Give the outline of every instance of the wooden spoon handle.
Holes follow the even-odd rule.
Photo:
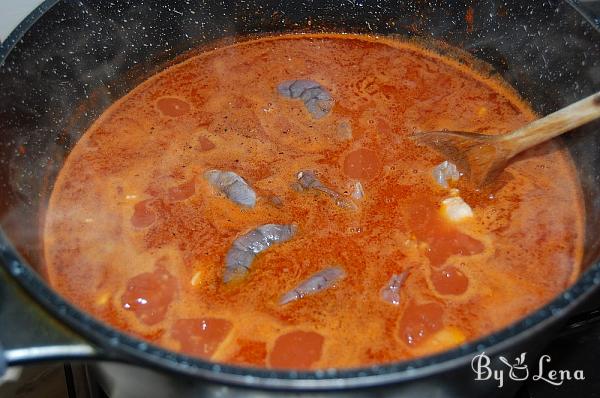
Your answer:
[[[600,93],[596,93],[542,118],[535,121],[511,133],[505,135],[503,140],[507,145],[509,142],[516,154],[517,153],[543,142],[600,117]]]

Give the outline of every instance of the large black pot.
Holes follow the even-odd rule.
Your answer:
[[[116,396],[151,396],[286,395],[291,391],[302,394],[397,396],[489,396],[513,393],[517,385],[512,382],[500,389],[494,381],[476,381],[470,365],[474,355],[485,350],[495,367],[499,354],[512,358],[527,350],[533,359],[572,310],[600,284],[600,135],[592,133],[600,128],[598,121],[570,134],[564,142],[574,157],[583,189],[586,209],[585,271],[576,284],[540,310],[499,332],[441,354],[411,361],[357,369],[310,372],[282,372],[242,368],[207,362],[163,350],[109,328],[67,302],[44,283],[40,243],[40,222],[56,175],[70,149],[94,119],[114,101],[182,54],[221,38],[229,41],[264,33],[327,31],[407,35],[439,40],[463,49],[484,61],[521,93],[543,115],[600,89],[600,20],[577,1],[408,1],[368,0],[302,1],[249,0],[230,3],[216,0],[130,1],[47,1],[30,15],[0,47],[0,157],[0,343],[0,375],[5,366],[52,359],[98,360],[98,370]],[[470,7],[473,11],[472,24],[464,17]]]

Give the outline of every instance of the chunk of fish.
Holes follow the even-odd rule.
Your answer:
[[[453,223],[460,222],[473,217],[474,215],[472,208],[459,196],[453,196],[442,200],[440,209],[443,217]]]
[[[244,179],[234,172],[217,170],[209,170],[204,173],[204,176],[209,183],[215,188],[224,194],[230,200],[241,206],[252,208],[256,203],[256,193]]]
[[[438,165],[433,169],[433,176],[435,180],[438,184],[444,188],[448,188],[449,186],[448,181],[456,182],[460,179],[460,174],[458,170],[456,165],[448,161],[444,161]]]
[[[380,294],[381,299],[386,302],[397,306],[400,302],[400,289],[409,274],[405,271],[400,274],[394,274],[388,281],[385,286],[381,289]]]
[[[297,230],[296,224],[265,224],[237,238],[233,243],[226,255],[225,262],[225,271],[223,277],[224,282],[227,283],[236,277],[244,276],[248,271],[257,254],[267,249],[275,243],[282,243],[291,239]]]
[[[296,99],[300,99],[303,101],[306,108],[312,116],[313,118],[318,119],[322,118],[330,112],[334,103],[333,99],[329,92],[318,83],[311,80],[288,80],[279,84],[277,88],[279,93],[286,98]]]
[[[352,210],[357,210],[357,205],[349,199],[345,198],[340,194],[321,183],[317,178],[313,171],[306,170],[304,171],[300,171],[297,175],[298,182],[301,188],[307,190],[312,189],[320,191],[326,194],[332,198],[338,206],[344,208]]]
[[[281,296],[279,303],[280,305],[284,305],[302,298],[306,296],[315,294],[332,286],[338,281],[345,277],[345,272],[340,266],[333,266],[325,269],[314,274],[290,291]]]

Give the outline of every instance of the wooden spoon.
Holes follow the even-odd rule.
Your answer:
[[[499,135],[487,135],[476,133],[445,131],[437,131],[416,133],[412,136],[418,143],[427,145],[441,153],[472,181],[479,188],[491,183],[504,168],[512,157],[525,150],[600,117],[600,93],[596,93],[547,116],[532,122],[512,132]]]

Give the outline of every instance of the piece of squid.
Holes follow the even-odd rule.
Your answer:
[[[291,239],[297,230],[296,224],[266,224],[256,228],[234,240],[232,245],[226,255],[225,262],[225,271],[223,277],[224,282],[226,283],[237,277],[242,277],[247,273],[256,255],[267,249],[275,243],[282,243]]]
[[[289,80],[281,83],[277,86],[278,91],[282,96],[293,99],[300,99],[303,101],[306,108],[312,116],[313,118],[318,119],[322,118],[330,112],[334,103],[333,99],[329,92],[318,83],[311,80]]]
[[[364,189],[361,183],[359,181],[354,184],[351,195],[354,199],[359,200],[360,200],[364,199],[365,195]]]
[[[386,302],[397,306],[400,302],[400,289],[404,282],[408,276],[408,272],[405,271],[400,274],[394,274],[387,282],[385,286],[381,289],[380,294],[381,299]]]
[[[325,269],[314,274],[293,289],[281,296],[279,303],[280,305],[284,305],[302,298],[306,296],[315,294],[332,286],[338,281],[345,277],[345,272],[340,266],[332,266]]]
[[[317,190],[326,194],[332,198],[339,207],[352,210],[357,210],[357,207],[355,203],[349,199],[344,197],[340,194],[333,190],[327,187],[318,180],[314,172],[307,170],[303,171],[300,171],[297,175],[298,182],[301,188],[307,190],[312,189]]]
[[[456,165],[448,161],[445,161],[435,166],[432,173],[437,184],[444,188],[449,188],[448,180],[454,183],[458,181],[460,177],[460,174],[458,170]]]
[[[217,170],[209,170],[204,173],[204,176],[209,183],[215,188],[221,192],[229,199],[239,205],[251,208],[255,206],[256,202],[256,193],[244,179],[234,172]]]

